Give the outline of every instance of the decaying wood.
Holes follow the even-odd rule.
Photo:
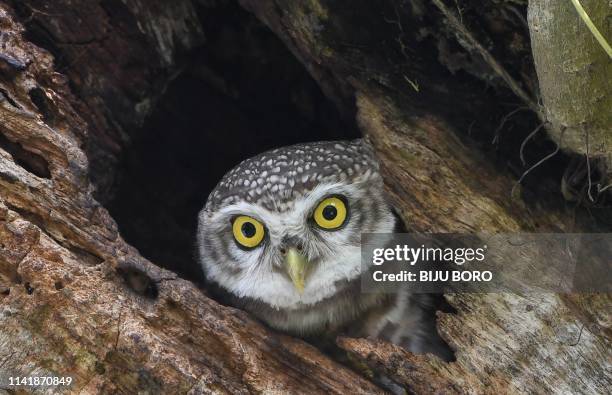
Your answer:
[[[73,386],[57,392],[76,393],[207,393],[211,391],[221,393],[277,392],[289,390],[305,393],[322,392],[344,393],[356,391],[379,392],[373,385],[323,356],[312,347],[298,340],[271,333],[242,312],[222,306],[207,298],[191,284],[153,267],[147,262],[141,262],[141,270],[159,275],[155,279],[157,297],[149,300],[129,290],[118,276],[114,267],[117,260],[138,258],[137,252],[125,246],[120,238],[107,243],[117,251],[102,262],[90,264],[32,223],[22,219],[17,213],[1,206],[0,233],[3,242],[2,269],[5,291],[2,296],[0,343],[1,375],[5,381],[7,376],[71,376],[74,380]]]
[[[77,137],[86,125],[70,105],[75,99],[68,91],[66,80],[54,70],[52,56],[23,39],[22,30],[3,3],[0,7],[0,25],[2,29],[2,53],[14,63],[28,65],[25,69],[20,67],[1,78],[0,129],[2,139],[0,156],[0,377],[36,375],[71,376],[75,380],[73,386],[59,391],[69,393],[169,393],[330,392],[341,393],[378,392],[378,388],[348,369],[334,362],[302,341],[271,332],[242,312],[217,304],[188,282],[152,265],[121,239],[114,222],[103,207],[93,199],[87,175],[87,160]],[[152,282],[142,295],[133,291],[119,272],[145,271]],[[30,99],[28,93],[37,88],[51,104],[47,110],[57,121],[52,125]]]
[[[79,138],[88,157],[89,171],[95,181],[96,196],[103,199],[108,196],[113,185],[115,172],[109,170],[117,165],[119,155],[130,140],[130,135],[142,124],[169,83],[182,68],[181,56],[205,40],[191,0],[165,1],[88,1],[80,2],[64,1],[10,0],[5,3],[23,20],[35,42],[51,52],[57,78],[67,78],[71,85],[71,95],[66,98],[87,124],[73,131]],[[58,121],[52,117],[58,111],[48,93],[34,90],[29,93],[44,116],[47,124],[53,128]],[[29,64],[39,61],[31,58],[24,60]]]
[[[106,123],[124,110],[109,108],[115,96],[99,96],[90,73],[113,76],[112,61],[79,72],[68,66],[66,76],[49,53],[28,41],[10,6],[0,1],[0,268],[0,374],[73,376],[76,384],[65,392],[144,393],[378,393],[381,388],[302,341],[270,331],[243,312],[216,303],[191,284],[150,263],[122,239],[110,214],[93,198],[86,145],[103,139],[97,133],[118,132]],[[485,99],[467,89],[468,84],[422,67],[399,70],[369,43],[351,42],[356,22],[348,8],[335,8],[323,1],[280,2],[243,0],[241,4],[269,26],[286,44],[348,117],[354,117],[379,152],[388,191],[409,229],[417,231],[474,232],[575,232],[600,230],[583,213],[564,208],[555,197],[544,197],[535,203],[509,193],[516,179],[494,167],[477,148],[459,138],[453,119],[462,112],[486,124]],[[457,314],[439,314],[439,332],[455,351],[457,360],[447,364],[432,356],[416,356],[390,345],[363,339],[338,339],[341,348],[415,393],[546,392],[605,393],[612,385],[610,374],[612,322],[609,295],[561,295],[459,294],[446,296]],[[132,2],[118,25],[138,36],[144,53],[151,51],[161,58],[162,86],[175,68],[173,44],[162,45],[151,37],[168,34],[144,23],[155,9],[146,2]],[[144,107],[120,89],[121,82],[105,80],[112,92],[132,101],[128,106],[140,123],[159,93],[151,86]],[[188,1],[174,10],[194,23]],[[179,25],[176,37],[199,31],[189,23]],[[52,27],[57,21],[50,10],[38,10]],[[416,65],[430,61],[424,54],[412,53]],[[356,2],[361,12],[375,2]],[[108,144],[120,143],[121,138],[111,137]],[[139,273],[145,273],[144,284],[138,284]]]
[[[410,388],[416,393],[577,393],[590,394],[606,392],[611,380],[605,369],[610,369],[609,338],[609,313],[602,313],[601,308],[609,308],[609,300],[595,296],[578,297],[589,304],[583,312],[589,311],[596,320],[584,319],[572,309],[572,298],[558,297],[554,295],[463,294],[447,296],[449,300],[459,311],[456,315],[441,315],[438,322],[441,332],[457,350],[457,361],[448,364],[427,355],[414,355],[392,345],[364,339],[339,339],[340,346],[364,360],[369,365],[385,372],[396,381]]]
[[[457,361],[446,364],[431,356],[413,356],[395,347],[361,340],[340,339],[340,346],[362,358],[374,368],[382,369],[416,393],[445,392],[469,393],[483,391],[494,393],[512,392],[539,393],[559,392],[594,393],[606,392],[612,382],[612,377],[604,371],[610,368],[612,352],[610,348],[610,296],[605,294],[564,296],[551,294],[518,295],[506,294],[459,294],[446,297],[458,314],[439,314],[438,330],[456,352]],[[381,159],[388,189],[409,229],[430,232],[547,232],[590,231],[592,227],[575,222],[577,213],[555,207],[553,202],[548,207],[528,205],[523,199],[510,197],[514,180],[491,167],[477,150],[463,144],[444,120],[432,113],[423,116],[407,97],[372,82],[377,75],[339,72],[336,78],[351,83],[356,99],[358,120],[363,132],[372,139]],[[327,41],[317,33],[317,25],[329,19],[328,12],[323,2],[312,2],[302,7],[266,7],[263,1],[243,2],[292,46],[296,55],[311,67],[316,68],[315,76],[325,74],[323,70],[338,71],[337,64],[356,60],[355,53],[349,61],[334,45],[333,37]],[[311,44],[322,42],[333,47],[326,50],[327,57],[313,57],[318,51]]]

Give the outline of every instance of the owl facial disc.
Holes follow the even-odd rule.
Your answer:
[[[301,333],[311,332],[343,323],[376,300],[371,294],[360,294],[360,277],[364,270],[361,260],[361,233],[391,233],[397,222],[382,192],[383,184],[371,146],[362,140],[348,141],[306,143],[272,150],[246,160],[227,173],[211,193],[198,219],[198,236],[199,258],[208,280],[228,296],[232,303],[244,308],[274,327]]]

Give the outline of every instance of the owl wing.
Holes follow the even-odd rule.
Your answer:
[[[363,323],[363,336],[384,340],[400,346],[411,352],[420,354],[425,353],[432,353],[449,362],[454,359],[453,352],[440,336],[437,331],[436,324],[436,312],[444,302],[441,295],[421,294],[412,293],[407,289],[400,289],[397,293],[393,294],[387,306],[370,312]]]

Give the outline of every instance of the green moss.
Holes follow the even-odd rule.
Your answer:
[[[47,304],[43,304],[36,307],[32,313],[32,314],[28,316],[28,320],[31,328],[33,332],[42,334],[44,329],[48,323],[52,310],[51,306]]]
[[[565,149],[582,154],[587,152],[587,132],[589,155],[604,155],[612,151],[612,97],[611,93],[612,75],[612,63],[606,53],[579,16],[571,2],[565,1],[538,0],[530,2],[529,15],[530,26],[538,27],[531,29],[532,48],[547,117],[552,124],[551,137]],[[606,2],[598,0],[581,0],[582,5],[594,23],[605,37],[612,36],[612,24],[606,22],[612,15]]]
[[[319,18],[323,20],[327,20],[329,16],[327,8],[323,5],[321,1],[315,0],[311,0],[307,2],[306,3],[307,7],[309,10],[311,12]]]

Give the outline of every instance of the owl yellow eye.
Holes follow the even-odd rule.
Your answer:
[[[346,203],[342,198],[335,196],[328,197],[321,201],[314,211],[313,218],[316,224],[321,228],[327,230],[334,230],[340,228],[346,221],[348,212]]]
[[[257,247],[263,240],[265,234],[265,230],[262,223],[251,217],[242,215],[235,218],[232,225],[233,236],[239,245],[248,249]]]

